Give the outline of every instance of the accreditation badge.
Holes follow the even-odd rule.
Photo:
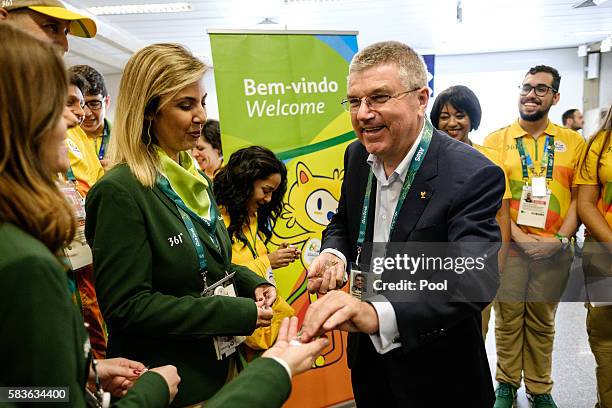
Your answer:
[[[228,357],[236,351],[238,346],[247,338],[244,336],[214,336],[213,341],[218,361]],[[237,297],[233,278],[235,273],[226,274],[226,276],[214,284],[204,289],[201,296],[224,296]]]
[[[543,177],[535,177],[531,179],[531,181],[532,193],[533,197],[545,197],[547,194],[546,179]]]
[[[366,269],[362,266],[355,263],[351,263],[349,267],[350,268],[349,281],[349,291],[350,295],[359,300],[362,300],[367,291],[367,281],[368,275]]]
[[[75,236],[72,242],[64,248],[64,253],[70,262],[72,270],[74,271],[91,264],[93,261],[92,252],[85,238],[85,219],[80,217],[77,221],[78,225],[76,231]]]
[[[524,185],[520,201],[517,220],[516,221],[518,225],[530,226],[538,228],[544,228],[545,226],[551,194],[549,190],[546,191],[544,196],[536,196],[533,191],[532,186]]]
[[[64,248],[64,253],[70,263],[72,270],[75,271],[93,263],[92,252],[85,238],[85,216],[84,201],[76,189],[73,183],[68,182],[59,184],[60,190],[66,199],[72,206],[77,222],[77,229],[73,241]]]

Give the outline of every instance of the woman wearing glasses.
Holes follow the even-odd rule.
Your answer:
[[[249,336],[256,328],[270,325],[277,290],[264,279],[244,267],[232,264],[231,242],[213,197],[209,183],[199,172],[189,152],[197,143],[206,119],[203,79],[207,66],[181,46],[173,44],[155,44],[144,48],[132,56],[125,68],[120,85],[117,110],[109,154],[113,167],[90,191],[87,200],[86,237],[93,251],[97,294],[109,332],[107,355],[121,355],[153,365],[176,364],[182,380],[174,406],[187,406],[208,400],[234,374],[238,336]]]
[[[483,154],[493,162],[499,165],[499,155],[497,151],[491,148],[475,144],[469,139],[469,132],[478,129],[481,121],[481,107],[478,99],[472,90],[462,84],[446,89],[437,96],[430,114],[433,126],[457,140],[470,145]],[[506,175],[506,187],[501,206],[497,214],[496,219],[500,227],[503,243],[508,243],[510,239],[510,224],[509,201],[512,196]],[[482,327],[483,339],[487,333],[491,310],[491,304],[482,311]],[[499,269],[501,273],[505,262],[508,248],[504,245],[499,252]]]
[[[612,108],[609,108],[605,118],[598,132],[589,141],[584,158],[579,169],[576,183],[579,185],[578,194],[578,213],[588,232],[583,254],[583,267],[587,284],[588,305],[587,325],[590,347],[595,357],[598,397],[598,407],[612,407],[612,290],[612,234]]]
[[[90,346],[81,316],[73,300],[74,285],[69,280],[63,248],[73,240],[75,229],[73,210],[56,184],[56,174],[67,170],[69,165],[66,149],[66,129],[76,125],[77,119],[68,112],[63,113],[68,85],[64,65],[53,46],[42,42],[8,24],[0,24],[0,36],[3,40],[3,51],[0,55],[0,105],[8,108],[0,111],[0,138],[3,147],[0,151],[0,277],[0,308],[3,312],[0,322],[1,348],[0,383],[5,387],[68,387],[65,400],[70,406],[81,407],[86,406],[85,387],[96,390],[95,373],[90,364]],[[117,396],[123,396],[129,388],[134,387],[117,405],[123,407],[164,406],[174,397],[179,380],[174,367],[167,366],[146,371],[143,364],[125,359],[99,360],[96,370],[103,387]],[[58,389],[54,396],[62,397]]]

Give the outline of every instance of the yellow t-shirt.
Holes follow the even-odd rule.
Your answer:
[[[608,225],[612,228],[612,136],[604,147],[605,137],[605,132],[601,132],[594,136],[595,138],[589,150],[584,157],[584,165],[578,171],[575,183],[578,185],[598,185],[600,188],[600,195],[597,204],[598,209],[604,217]],[[599,167],[596,166],[599,159]]]
[[[245,266],[264,278],[270,280],[269,276],[272,271],[269,259],[267,255],[268,251],[260,233],[257,233],[257,220],[253,219],[250,226],[243,227],[243,233],[255,251],[257,256],[254,256],[248,246],[237,240],[232,244],[232,263]],[[277,295],[277,299],[272,306],[273,312],[273,317],[270,326],[256,329],[251,336],[248,336],[245,341],[246,345],[255,350],[264,350],[270,348],[276,340],[283,318],[293,316],[296,312],[281,296]],[[220,206],[220,212],[224,220],[224,224],[228,227],[230,223],[230,218],[224,208]]]
[[[67,135],[68,154],[71,167],[74,175],[77,180],[77,189],[84,198],[90,189],[104,174],[104,170],[99,160],[94,139],[87,136],[80,126],[77,126],[68,130]]]
[[[524,182],[520,157],[515,140],[522,137],[526,152],[531,156],[536,170],[540,167],[546,141],[546,135],[554,136],[554,166],[552,180],[548,186],[551,191],[550,201],[544,229],[528,226],[518,225],[524,232],[542,236],[554,236],[562,226],[571,202],[571,187],[575,185],[574,180],[577,169],[585,147],[585,143],[581,135],[574,131],[557,125],[549,121],[544,133],[536,140],[520,127],[518,120],[509,126],[498,130],[490,134],[484,141],[484,145],[498,150],[500,154],[499,162],[507,175],[509,181],[512,197],[510,201],[510,216],[516,222]],[[529,170],[529,179],[533,176]]]
[[[505,185],[505,189],[503,197],[504,200],[512,198],[508,176],[503,168],[500,164],[500,152],[492,147],[483,146],[483,145],[472,144],[472,146],[504,171]]]

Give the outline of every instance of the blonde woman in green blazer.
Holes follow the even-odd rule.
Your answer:
[[[109,330],[108,355],[136,359],[148,365],[174,364],[177,368],[182,382],[172,406],[187,406],[207,400],[224,385],[231,374],[236,353],[218,360],[213,341],[220,336],[248,336],[257,328],[270,324],[276,291],[268,282],[246,268],[231,263],[231,243],[213,198],[208,180],[198,172],[188,151],[196,145],[206,119],[203,75],[207,67],[182,46],[171,44],[157,44],[143,48],[127,62],[120,85],[114,131],[109,148],[110,159],[114,166],[89,192],[86,204],[86,237],[93,251],[96,288],[100,305]],[[205,288],[225,277],[227,273],[233,273],[237,297],[200,295]]]

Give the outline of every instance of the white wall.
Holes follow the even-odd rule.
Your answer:
[[[480,128],[469,134],[472,140],[479,144],[492,131],[508,125],[518,118],[518,87],[530,67],[541,64],[552,66],[558,70],[562,78],[560,88],[561,97],[559,103],[551,108],[549,116],[552,121],[561,124],[561,114],[569,108],[582,108],[583,87],[582,60],[578,58],[575,48],[561,49],[449,56],[436,56],[435,71],[434,95],[453,85],[466,85],[478,96],[483,112]]]
[[[110,98],[111,102],[110,109],[107,113],[107,116],[111,122],[113,122],[116,104],[121,74],[104,74],[104,78],[105,82]]]
[[[600,54],[600,77],[599,106],[604,107],[612,105],[612,52],[609,52]]]
[[[215,82],[214,81],[213,69],[209,69],[205,75],[204,81],[205,83],[205,88],[208,94],[207,99],[207,114],[208,118],[215,119],[219,118],[216,94]],[[107,89],[111,98],[111,103],[110,110],[107,114],[112,123],[114,117],[120,81],[121,79],[121,74],[106,74],[104,76]]]
[[[556,123],[561,123],[561,115],[566,109],[582,107],[583,86],[582,61],[577,55],[575,48],[545,50],[448,56],[437,56],[435,64],[435,94],[453,85],[461,84],[470,87],[479,98],[483,111],[483,115],[480,128],[469,135],[478,144],[491,132],[512,122],[518,117],[518,87],[521,83],[527,70],[531,67],[540,64],[550,65],[558,69],[562,77],[560,90],[561,98],[558,104],[550,110],[550,119]],[[600,97],[602,103],[612,104],[612,53],[606,53],[602,62],[602,76]],[[205,87],[208,93],[207,102],[207,113],[209,118],[219,119],[214,76],[214,70],[210,69],[204,77]],[[112,121],[121,74],[104,75],[111,99],[111,111],[109,115]],[[431,99],[430,106],[434,103]]]

